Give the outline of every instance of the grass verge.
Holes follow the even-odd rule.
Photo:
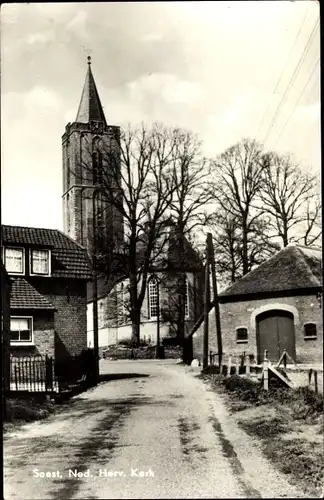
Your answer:
[[[6,405],[6,414],[4,420],[3,431],[6,432],[10,431],[26,423],[46,418],[55,411],[55,405],[53,402],[32,397],[27,399],[8,399]]]
[[[294,390],[281,387],[270,387],[269,391],[264,391],[258,383],[246,378],[235,375],[227,378],[221,375],[210,373],[202,373],[201,377],[216,390],[224,395],[225,401],[237,423],[251,436],[259,439],[264,453],[282,473],[286,475],[288,481],[301,489],[308,495],[312,497],[319,497],[322,492],[324,482],[323,459],[323,398],[305,387]]]

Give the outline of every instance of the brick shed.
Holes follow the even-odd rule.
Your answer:
[[[260,362],[266,348],[270,361],[278,360],[284,348],[297,363],[317,363],[322,361],[323,337],[322,304],[322,249],[299,246],[287,246],[265,262],[226,289],[219,297],[223,348],[224,354],[251,354]],[[194,357],[202,360],[203,348],[203,324],[200,324],[194,333],[192,331]],[[214,307],[209,315],[209,350],[217,353],[217,344]]]

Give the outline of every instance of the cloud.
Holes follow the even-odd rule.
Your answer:
[[[53,108],[57,109],[61,103],[61,99],[59,95],[54,91],[48,88],[40,86],[34,86],[25,96],[25,106],[30,109],[34,109],[35,107],[41,109],[44,107],[49,108]]]
[[[79,35],[82,34],[82,35],[86,35],[87,23],[88,14],[83,10],[82,10],[77,13],[67,25],[67,29],[73,31]]]
[[[46,42],[54,41],[55,39],[55,33],[54,29],[50,29],[45,31],[37,33],[34,33],[28,36],[26,40],[26,43],[30,45],[48,43]]]
[[[162,34],[156,33],[147,33],[142,35],[141,35],[139,39],[142,42],[153,42],[162,40],[163,36]]]
[[[131,98],[141,102],[149,99],[162,100],[167,103],[192,103],[202,98],[204,93],[202,88],[199,83],[179,79],[176,75],[164,73],[155,73],[148,75],[144,75],[134,81],[127,84],[127,85]]]

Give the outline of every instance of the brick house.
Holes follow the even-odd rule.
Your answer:
[[[47,355],[55,357],[56,360],[80,354],[87,346],[86,333],[87,281],[90,277],[89,265],[86,250],[58,230],[2,225],[2,243],[3,261],[11,282],[10,311],[10,353],[16,356]]]
[[[322,284],[322,249],[298,246],[287,246],[265,262],[226,289],[219,297],[223,350],[225,354],[253,354],[259,363],[266,348],[270,361],[277,361],[284,348],[297,363],[322,362],[323,336],[323,328],[321,304]],[[194,357],[202,360],[203,346],[203,325],[201,324],[196,331],[192,332]],[[209,350],[217,353],[217,343],[214,307],[209,314]]]
[[[172,222],[162,237],[165,241],[160,245],[165,249],[159,258],[155,259],[148,276],[146,291],[141,312],[141,325],[140,332],[142,340],[156,342],[158,297],[160,304],[160,339],[177,335],[177,321],[179,317],[179,296],[180,292],[179,281],[180,276],[184,274],[185,296],[185,336],[188,336],[203,309],[203,297],[204,269],[201,260],[189,242],[185,238],[183,254],[180,259],[178,240]],[[129,286],[128,279],[124,276],[120,276],[116,281],[110,283],[102,276],[98,281],[98,321],[99,347],[104,348],[121,340],[130,339],[132,334],[132,328],[129,317]],[[88,309],[88,345],[93,345],[92,287],[89,282]],[[157,277],[157,281],[152,278]]]
[[[3,389],[9,389],[10,373],[9,361],[10,341],[10,289],[11,285],[9,276],[5,269],[5,268],[1,260],[0,262],[1,284],[1,343],[2,365],[2,385]]]

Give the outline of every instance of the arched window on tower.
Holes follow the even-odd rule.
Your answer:
[[[66,230],[69,235],[70,233],[70,197],[69,192],[66,197],[66,208],[65,206],[66,214]]]
[[[101,142],[99,138],[95,138],[93,141],[92,156],[92,166],[93,178],[93,182],[95,185],[98,184],[102,185],[103,183],[103,159],[101,149]]]

